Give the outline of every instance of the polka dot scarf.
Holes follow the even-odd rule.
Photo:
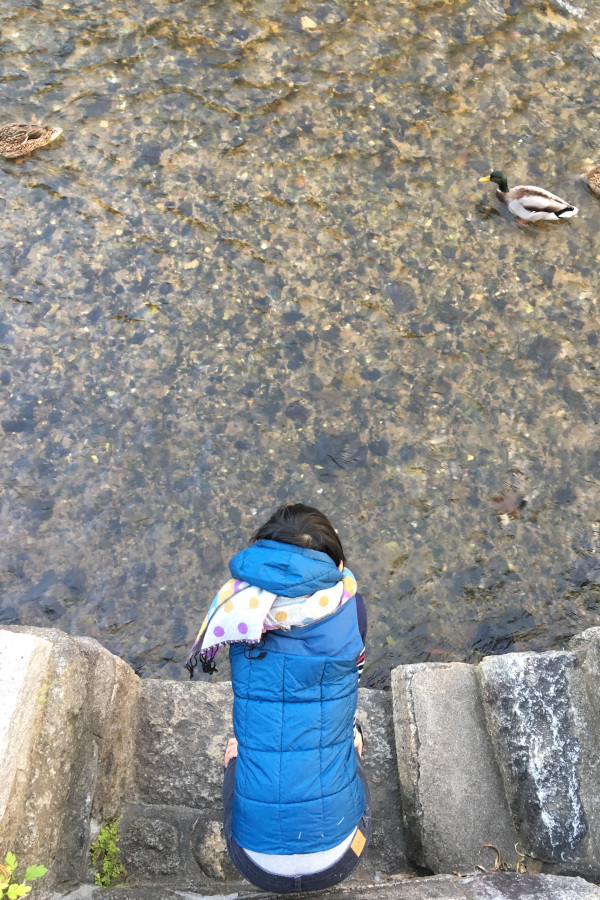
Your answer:
[[[221,646],[238,642],[257,644],[262,640],[263,633],[276,629],[288,630],[293,626],[306,626],[331,614],[355,595],[357,591],[357,584],[350,570],[345,568],[338,583],[325,590],[320,590],[311,595],[294,598],[280,596],[238,580],[231,579],[225,583],[213,600],[185,664],[192,678],[196,666],[200,661],[203,671],[211,673],[216,671],[215,658]]]

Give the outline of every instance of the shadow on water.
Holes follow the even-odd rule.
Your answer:
[[[456,0],[393,4],[378,0],[299,4],[147,0],[119,8],[110,0],[18,4],[0,14],[2,121],[45,119],[64,128],[64,136],[20,165],[0,160],[1,254],[0,367],[2,489],[0,586],[1,622],[49,625],[96,637],[147,675],[183,677],[182,660],[214,592],[226,578],[226,562],[278,503],[293,499],[320,505],[335,521],[370,609],[368,683],[387,686],[390,664],[430,660],[475,660],[488,653],[562,646],[575,631],[598,623],[600,537],[598,328],[600,203],[575,178],[600,155],[600,6],[598,1]],[[504,169],[512,183],[538,183],[580,206],[580,217],[556,227],[520,228],[477,178],[492,166]]]

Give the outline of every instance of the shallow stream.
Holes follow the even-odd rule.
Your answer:
[[[0,622],[50,626],[95,637],[146,676],[184,678],[182,662],[213,594],[228,576],[226,562],[279,503],[293,499],[321,506],[337,527],[371,615],[365,683],[386,686],[391,665],[405,662],[467,660],[517,649],[563,647],[573,633],[600,622],[600,203],[576,177],[600,158],[600,1],[457,0],[300,2],[33,0],[5,4],[0,13],[0,122],[35,119],[63,127],[65,135],[21,164],[0,159],[0,472]],[[580,216],[562,224],[521,227],[477,178],[492,167],[504,169],[511,183],[539,184],[580,207]]]

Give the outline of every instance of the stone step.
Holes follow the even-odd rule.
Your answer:
[[[493,844],[514,871],[518,850],[527,855],[527,875],[514,880],[497,873],[493,882],[423,880],[438,897],[445,891],[485,891],[506,884],[506,891],[561,883],[565,898],[576,881],[533,881],[538,874],[582,876],[592,883],[600,880],[600,627],[573,638],[568,651],[508,654],[483,660],[477,667],[460,663],[403,666],[392,672],[392,693],[360,689],[358,719],[365,729],[365,766],[373,797],[374,836],[364,861],[344,888],[358,897],[367,884],[387,885],[401,876],[473,871],[477,864],[491,868],[496,853],[481,844]],[[0,854],[11,848],[24,863],[43,863],[50,871],[36,890],[40,898],[52,891],[67,892],[91,877],[88,846],[101,823],[120,814],[123,851],[131,885],[136,882],[157,893],[252,894],[230,863],[222,831],[222,756],[231,729],[232,685],[138,679],[130,668],[91,639],[73,638],[52,629],[0,628]],[[402,881],[404,890],[419,891],[421,880]]]
[[[513,653],[484,659],[477,667],[460,663],[408,665],[392,672],[392,696],[404,824],[409,858],[435,872],[472,870],[475,864],[491,860],[480,855],[482,844],[495,844],[504,860],[515,862],[515,844],[532,859],[527,867],[550,873],[575,874],[600,881],[600,794],[599,713],[600,629],[595,628],[576,638],[569,652]]]
[[[578,877],[565,877],[549,875],[528,876],[505,873],[494,873],[461,878],[446,875],[418,878],[405,877],[375,884],[351,885],[347,883],[329,891],[301,894],[305,900],[326,900],[331,897],[337,900],[600,900],[600,888]],[[166,886],[151,884],[140,887],[121,887],[114,889],[103,889],[85,885],[66,896],[64,900],[246,900],[256,900],[276,897],[280,895],[246,891],[219,893],[219,885],[208,886],[213,890],[197,893],[170,889]]]
[[[32,635],[14,635],[0,631],[0,819],[3,824],[3,840],[7,846],[14,846],[18,838],[21,817],[27,793],[27,773],[31,751],[41,725],[43,706],[39,701],[43,698],[44,687],[49,678],[51,647],[49,643]]]
[[[578,848],[589,829],[582,802],[579,771],[582,749],[574,730],[569,681],[577,660],[573,653],[554,652],[540,654],[522,653],[484,659],[479,667],[483,705],[506,795],[515,825],[528,852],[547,862],[574,860],[582,853]]]
[[[402,786],[402,806],[410,858],[435,872],[472,871],[475,864],[488,862],[478,854],[483,843],[494,843],[505,860],[512,859],[518,837],[511,819],[479,695],[475,667],[466,663],[408,665],[395,669],[392,674],[393,706],[400,779]]]
[[[90,638],[73,638],[57,630],[31,627],[0,628],[0,697],[7,716],[0,731],[0,750],[2,791],[8,799],[3,809],[0,805],[0,851],[15,850],[19,859],[46,865],[50,871],[37,891],[67,890],[81,883],[88,874],[92,819],[102,821],[119,813],[123,794],[127,792],[132,755],[132,731],[139,679],[128,665]]]

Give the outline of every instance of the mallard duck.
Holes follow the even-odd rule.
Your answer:
[[[45,125],[13,123],[0,126],[0,155],[10,159],[26,158],[35,150],[48,144],[62,133],[62,129]]]
[[[494,182],[498,185],[497,196],[502,202],[506,203],[511,213],[524,223],[542,221],[557,221],[577,215],[578,209],[557,196],[539,187],[519,185],[509,190],[506,176],[501,171],[492,171],[489,175],[479,178],[480,182]]]
[[[588,172],[581,175],[581,179],[585,182],[593,193],[600,195],[600,165],[597,165],[588,171]]]

